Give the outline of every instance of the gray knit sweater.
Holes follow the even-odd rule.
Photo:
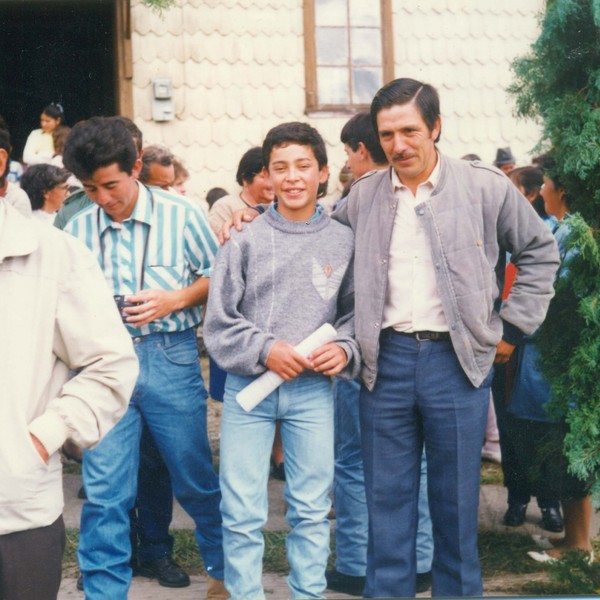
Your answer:
[[[354,338],[353,313],[354,290],[353,283],[353,260],[354,236],[352,230],[321,214],[306,223],[289,221],[269,210],[238,232],[234,231],[231,240],[220,248],[211,276],[209,299],[203,327],[203,335],[206,346],[213,359],[226,371],[240,375],[252,375],[264,372],[266,360],[274,341],[283,341],[295,345],[324,323],[331,323],[338,332],[337,341],[350,359],[341,376],[354,377],[359,373],[360,355]]]

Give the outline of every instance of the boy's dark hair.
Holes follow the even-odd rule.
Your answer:
[[[43,109],[42,113],[54,119],[60,119],[62,123],[64,119],[64,110],[61,104],[57,103],[51,103]]]
[[[139,128],[132,120],[128,118],[123,116],[117,115],[118,116],[108,117],[118,123],[122,124],[129,132],[135,143],[138,154],[141,154],[143,146],[143,136],[142,132]]]
[[[379,165],[386,165],[388,161],[383,150],[380,145],[378,137],[373,127],[369,112],[364,111],[356,114],[345,124],[341,132],[341,142],[348,145],[355,153],[361,141],[369,153],[373,161]]]
[[[34,164],[27,168],[22,177],[20,183],[22,189],[27,193],[33,210],[41,209],[44,204],[44,194],[57,186],[66,182],[69,176],[68,172],[56,166],[47,164]]]
[[[312,149],[320,170],[328,165],[327,154],[324,140],[316,129],[306,123],[298,122],[291,122],[281,124],[272,128],[267,134],[263,143],[262,150],[264,164],[268,171],[270,156],[273,148],[293,144],[308,146]],[[317,193],[317,198],[323,197],[327,191],[327,181],[319,185]]]
[[[401,78],[392,81],[381,88],[375,95],[371,103],[370,112],[373,127],[378,133],[377,116],[382,109],[390,108],[395,105],[403,105],[414,101],[420,114],[430,131],[434,128],[440,115],[440,104],[438,92],[433,86],[408,78]],[[441,130],[434,142],[438,142],[441,136]]]
[[[228,193],[225,189],[218,187],[213,187],[208,191],[206,196],[206,200],[210,208],[221,198],[228,195]]]
[[[253,147],[244,153],[244,154],[240,160],[236,174],[236,182],[242,187],[245,180],[249,185],[253,181],[255,176],[261,172],[264,166],[263,160],[262,149],[259,147]]]
[[[122,122],[113,118],[99,117],[92,117],[91,119],[77,123],[73,128],[67,139],[63,156],[63,162],[66,168],[82,181],[90,178],[97,169],[116,163],[121,171],[131,175],[133,167],[138,157],[138,153],[131,135]]]
[[[147,183],[150,175],[150,166],[153,164],[158,164],[162,166],[170,166],[174,164],[174,157],[170,150],[164,146],[158,145],[151,145],[143,149],[142,160],[142,166],[139,178],[143,183]]]

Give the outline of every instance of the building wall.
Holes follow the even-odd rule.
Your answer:
[[[236,194],[235,173],[240,156],[253,145],[260,145],[266,132],[275,124],[291,120],[307,120],[319,130],[327,142],[331,172],[329,201],[333,201],[341,188],[336,178],[346,159],[338,135],[350,114],[305,114],[304,78],[303,0],[183,0],[160,16],[134,0],[132,10],[133,81],[134,119],[145,135],[145,143],[163,143],[184,159],[190,171],[189,193],[201,199],[211,187],[218,186]],[[440,150],[456,157],[473,151],[491,163],[497,147],[510,145],[520,164],[527,164],[531,150],[538,138],[537,126],[513,118],[513,102],[504,91],[511,81],[510,62],[523,53],[537,36],[536,15],[543,7],[543,0],[432,0],[420,2],[393,1],[395,75],[413,77],[431,83],[439,89],[442,103],[443,129]],[[159,76],[172,77],[176,119],[162,124],[152,120],[152,78]]]

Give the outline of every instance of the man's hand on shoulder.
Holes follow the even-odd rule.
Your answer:
[[[505,341],[506,340],[501,340],[497,345],[496,349],[496,353],[494,363],[498,364],[507,363],[509,360],[516,346]]]
[[[286,381],[292,380],[303,371],[312,368],[311,363],[297,352],[291,344],[281,341],[277,341],[272,346],[266,361],[267,368],[274,372]]]
[[[146,289],[132,295],[127,296],[126,301],[138,305],[125,308],[124,311],[128,315],[126,322],[136,327],[141,327],[172,313],[182,308],[181,297],[181,290],[176,290]]]
[[[339,374],[348,363],[348,358],[344,349],[335,342],[331,342],[322,346],[309,355],[308,359],[310,360],[313,370],[328,376],[333,376]]]
[[[242,231],[244,222],[251,222],[260,214],[257,210],[249,208],[245,208],[234,212],[231,218],[224,223],[218,236],[219,243],[222,245],[230,239],[232,226],[238,231]]]

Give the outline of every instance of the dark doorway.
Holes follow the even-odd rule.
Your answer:
[[[115,44],[114,21],[114,0],[0,0],[0,113],[5,119],[11,133],[14,158],[20,159],[25,142],[30,131],[39,127],[39,118],[43,108],[51,102],[59,102],[64,106],[66,124],[71,126],[80,120],[95,115],[116,115],[116,82],[114,52]]]

